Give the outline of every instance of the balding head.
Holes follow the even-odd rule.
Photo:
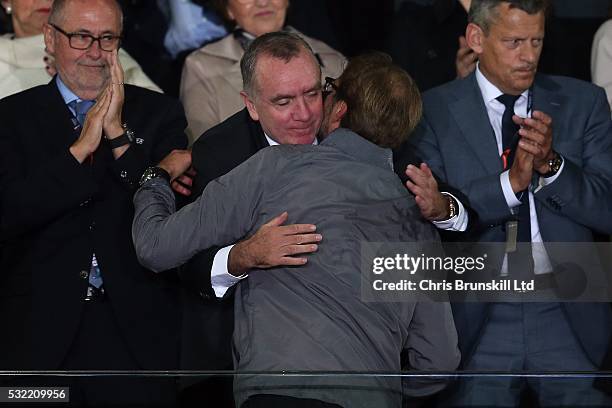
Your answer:
[[[120,37],[122,27],[122,12],[116,0],[56,0],[52,7],[49,23],[44,27],[45,43],[48,51],[55,59],[56,68],[61,79],[68,88],[82,99],[94,100],[104,88],[110,76],[109,70],[112,53],[117,52],[116,48],[109,51],[102,49],[99,41],[100,37]],[[91,47],[84,49],[76,42],[84,38],[92,38]],[[72,44],[70,38],[74,39]]]
[[[48,21],[53,24],[62,25],[65,21],[65,10],[67,6],[71,3],[75,3],[74,6],[78,7],[80,3],[91,2],[92,0],[55,0],[52,5],[51,10]],[[121,7],[119,3],[115,0],[94,0],[102,5],[105,3],[117,12],[119,17],[120,24],[122,30],[123,24],[123,12]]]

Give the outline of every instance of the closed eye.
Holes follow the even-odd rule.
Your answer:
[[[93,36],[89,34],[79,33],[75,33],[71,35],[73,36],[72,37],[77,40],[88,40],[94,38]]]
[[[306,93],[306,96],[311,98],[316,97],[317,97],[321,94],[321,90],[313,90]]]
[[[509,40],[504,40],[504,42],[508,48],[513,49],[518,47],[523,41],[522,39],[507,39]]]

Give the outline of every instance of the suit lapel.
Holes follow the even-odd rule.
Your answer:
[[[72,120],[73,116],[64,101],[58,89],[54,79],[42,88],[40,93],[34,102],[36,108],[23,107],[33,111],[31,115],[31,123],[36,127],[43,127],[44,131],[38,129],[33,136],[36,137],[45,148],[51,152],[55,152],[60,148],[65,148],[71,145],[77,139],[78,135]]]
[[[494,132],[491,125],[481,93],[474,74],[462,80],[456,90],[456,97],[455,101],[450,103],[449,109],[458,126],[461,133],[467,143],[486,169],[489,174],[499,173],[502,169],[501,159],[499,157],[497,144]]]
[[[553,149],[559,150],[556,147],[559,141],[559,133],[554,133],[555,125],[565,122],[567,119],[562,116],[562,110],[567,102],[567,96],[558,93],[546,76],[538,75],[534,81],[533,90],[533,109],[544,112],[552,118],[553,128]],[[542,220],[542,217],[546,217],[546,213],[543,209],[544,205],[540,200],[534,200],[537,214],[540,221]],[[550,224],[546,222],[540,222],[540,231],[545,242],[555,240],[548,236],[546,226]],[[534,185],[537,185],[539,177],[534,174]],[[555,127],[559,130],[560,126]]]
[[[551,116],[553,120],[553,124],[563,122],[565,118],[560,115],[563,107],[567,102],[567,98],[565,95],[558,93],[556,89],[553,89],[552,83],[545,77],[538,75],[534,83],[533,90],[533,109],[541,111]],[[555,140],[553,136],[553,144]]]

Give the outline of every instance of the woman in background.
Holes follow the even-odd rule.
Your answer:
[[[312,48],[321,65],[323,77],[328,76],[337,78],[343,70],[345,59],[340,53],[320,41],[305,36],[285,24],[288,0],[213,0],[212,4],[218,13],[226,20],[232,31],[221,40],[207,45],[191,54],[187,59],[183,70],[180,93],[188,121],[187,134],[191,144],[204,132],[244,108],[240,93],[242,89],[242,79],[240,69],[240,61],[245,49],[253,39],[263,34],[284,29],[300,34]]]
[[[10,19],[12,32],[0,36],[0,98],[5,97],[32,87],[48,83],[55,74],[52,57],[46,54],[43,36],[43,26],[47,21],[53,0],[1,0],[0,13],[5,14],[1,17]],[[138,64],[124,51],[120,50],[119,54],[120,60],[125,72],[125,82],[134,85],[161,92],[159,88],[146,76]]]

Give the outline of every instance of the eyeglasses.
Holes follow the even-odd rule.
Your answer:
[[[121,36],[117,36],[106,34],[98,37],[85,33],[69,33],[53,24],[48,24],[53,28],[67,37],[71,48],[79,50],[87,50],[92,46],[94,42],[98,42],[100,49],[109,52],[117,50],[120,46],[122,38]]]
[[[338,87],[335,83],[336,79],[331,77],[325,77],[325,82],[323,86],[322,92],[323,100],[333,92],[337,92],[338,91]]]

